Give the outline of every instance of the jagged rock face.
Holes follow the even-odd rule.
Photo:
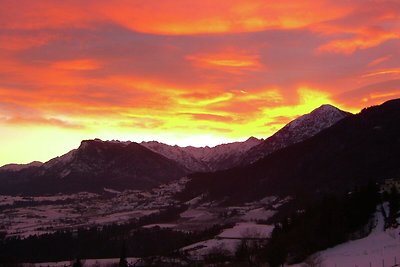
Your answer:
[[[141,142],[142,145],[166,157],[178,162],[193,172],[213,171],[231,168],[238,164],[241,160],[243,155],[250,149],[255,146],[260,144],[264,140],[251,137],[244,142],[236,142],[220,145],[213,147],[193,147],[191,146],[187,147],[171,146],[161,143],[153,141],[151,142]]]
[[[179,163],[186,168],[193,172],[204,171],[209,171],[209,169],[204,161],[196,157],[185,148],[177,146],[172,146],[154,141],[148,142],[142,142],[141,144],[149,149],[166,157]]]
[[[260,144],[255,146],[245,153],[240,165],[244,165],[252,163],[278,150],[299,142],[303,141],[317,134],[323,130],[330,127],[344,118],[352,114],[341,110],[331,105],[322,105],[322,106],[314,110],[310,113],[299,117],[289,123],[273,135]]]

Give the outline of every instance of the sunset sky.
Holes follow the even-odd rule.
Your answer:
[[[309,1],[287,0],[276,1],[258,0],[47,0],[0,0],[0,166],[9,163],[25,163],[35,160],[45,161],[77,147],[82,139],[97,138],[139,141],[156,140],[171,144],[202,146],[245,139],[250,136],[267,137],[295,117],[327,103],[352,112],[400,96],[400,1],[370,0],[347,0]]]

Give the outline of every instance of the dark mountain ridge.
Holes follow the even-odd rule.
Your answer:
[[[232,201],[245,201],[258,199],[269,195],[292,196],[302,197],[308,195],[317,195],[326,192],[345,192],[370,181],[377,181],[387,178],[400,177],[400,99],[395,99],[381,105],[368,108],[356,115],[346,117],[331,127],[304,141],[277,151],[250,165],[217,172],[194,174],[189,177],[193,179],[182,194],[182,198],[190,198],[207,192],[210,199],[228,199]]]
[[[96,139],[83,141],[78,149],[71,151],[63,156],[51,160],[40,166],[31,166],[18,171],[1,170],[0,175],[0,193],[5,194],[35,194],[56,193],[61,192],[66,193],[82,191],[86,191],[93,192],[102,191],[104,187],[110,187],[118,190],[125,189],[144,189],[153,187],[158,185],[181,177],[188,173],[188,170],[177,163],[144,147],[139,144],[132,142],[125,143],[121,142],[106,142]]]

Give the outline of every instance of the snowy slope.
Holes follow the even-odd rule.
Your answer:
[[[198,171],[202,171],[209,170],[205,162],[197,158],[191,153],[184,148],[177,146],[172,146],[155,141],[151,141],[149,142],[142,142],[141,144],[149,149],[166,157],[179,163],[188,169],[195,172]]]
[[[314,110],[310,113],[301,116],[292,121],[285,126],[273,135],[260,144],[255,146],[248,151],[242,161],[242,165],[248,164],[254,162],[259,159],[278,150],[299,142],[303,141],[315,135],[325,129],[330,127],[339,121],[352,114],[343,111],[331,105],[322,105],[322,106]]]
[[[253,137],[251,137],[245,141],[223,144],[213,147],[196,147],[190,146],[186,147],[172,146],[154,141],[148,142],[142,142],[141,144],[151,150],[179,163],[192,171],[211,171],[230,168],[235,166],[240,161],[242,156],[250,149],[264,141]]]
[[[400,226],[396,229],[388,229],[384,230],[384,219],[381,212],[376,212],[375,216],[376,226],[373,230],[367,237],[360,239],[351,241],[320,252],[316,255],[322,260],[323,267],[346,267],[365,266],[378,267],[385,266],[387,267],[395,265],[395,256],[398,265],[400,262]],[[301,267],[301,264],[297,264],[292,267]]]

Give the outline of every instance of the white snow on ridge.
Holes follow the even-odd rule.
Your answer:
[[[219,167],[214,166],[217,162],[222,162],[228,159],[233,160],[238,159],[239,157],[250,149],[259,144],[264,140],[252,137],[242,142],[236,142],[218,145],[214,147],[195,147],[191,146],[183,147],[167,145],[156,141],[144,142],[140,143],[147,148],[168,158],[176,161],[190,170],[195,171],[211,171]]]
[[[48,169],[56,165],[57,164],[65,164],[71,162],[73,158],[77,150],[78,149],[74,149],[59,157],[54,158],[50,160],[43,164],[43,166],[47,169]]]

